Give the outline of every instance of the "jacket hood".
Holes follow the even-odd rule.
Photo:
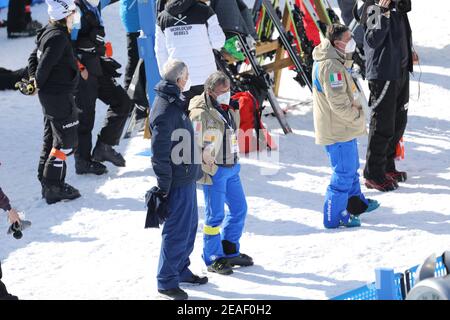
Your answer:
[[[314,61],[321,61],[329,59],[335,59],[339,60],[343,62],[344,60],[338,53],[331,43],[328,39],[322,39],[321,43],[313,49],[313,57]]]
[[[38,43],[47,35],[53,32],[60,32],[64,33],[68,35],[68,31],[66,28],[66,27],[61,26],[57,26],[49,24],[43,28],[39,30],[38,30],[37,34],[36,43]]]
[[[166,3],[165,8],[165,10],[172,15],[175,16],[182,13],[186,11],[195,4],[197,3],[197,0],[170,0]]]
[[[156,94],[161,97],[165,99],[170,103],[176,103],[184,107],[185,104],[183,100],[181,100],[180,96],[181,92],[178,86],[174,83],[165,80],[161,80],[155,87]]]

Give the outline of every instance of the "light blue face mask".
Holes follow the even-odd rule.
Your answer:
[[[74,14],[73,19],[73,29],[78,29],[78,31],[81,27],[81,14],[79,8],[77,7]]]
[[[91,6],[96,7],[99,5],[100,1],[101,0],[86,0]]]

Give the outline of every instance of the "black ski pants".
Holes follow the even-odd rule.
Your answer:
[[[0,67],[0,90],[14,90],[15,88],[15,83],[19,81],[23,78],[28,78],[28,73],[27,68],[20,69],[14,71],[6,69]]]
[[[64,183],[66,172],[66,163],[65,158],[73,153],[77,146],[77,128],[79,124],[78,117],[78,110],[76,107],[73,94],[47,94],[39,92],[39,99],[42,106],[44,117],[44,126],[43,145],[38,168],[38,178],[42,184],[51,185],[59,185]]]
[[[78,147],[76,152],[76,156],[87,161],[91,160],[92,140],[92,132],[95,121],[95,110],[97,98],[109,106],[104,124],[98,136],[98,140],[105,144],[113,146],[118,145],[129,113],[133,104],[123,87],[119,85],[114,78],[106,76],[97,76],[90,74],[87,80],[80,79],[78,90],[75,100],[77,106],[80,110],[79,118],[80,122],[78,129]]]
[[[407,123],[407,116],[409,100],[409,71],[404,67],[400,79],[392,81],[369,80],[370,96],[370,104],[372,111],[366,159],[366,165],[364,171],[364,176],[366,179],[385,180],[385,173],[395,171],[395,162],[396,146],[403,135],[405,131]]]
[[[31,13],[26,10],[27,6],[31,5],[32,0],[10,0],[8,5],[7,24],[7,32],[14,32],[23,31],[26,27],[29,22],[31,22]]]
[[[134,32],[130,33],[127,33],[127,48],[128,60],[125,72],[124,79],[124,89],[127,91],[132,81],[133,76],[136,69],[139,59],[138,45],[137,40],[139,36],[139,32]]]

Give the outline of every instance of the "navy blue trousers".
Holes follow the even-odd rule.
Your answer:
[[[171,189],[169,196],[168,203],[169,211],[170,215],[163,226],[162,235],[162,242],[157,276],[158,284],[158,289],[166,290],[175,288],[179,286],[179,282],[192,276],[192,272],[189,269],[190,262],[189,257],[193,250],[198,224],[198,215],[197,200],[196,183],[194,181],[188,185]]]

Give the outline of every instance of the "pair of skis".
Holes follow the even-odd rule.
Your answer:
[[[256,58],[256,50],[251,48],[250,47],[247,41],[241,33],[230,31],[233,35],[237,36],[242,50],[244,54],[248,60],[250,64],[254,74],[258,80],[264,81],[265,85],[264,89],[265,97],[264,98],[268,100],[272,108],[274,113],[282,128],[284,133],[287,134],[293,132],[289,125],[272,88],[273,83],[270,77],[260,64],[258,62]],[[226,70],[229,75],[230,71]]]
[[[304,4],[306,9],[312,18],[316,26],[321,33],[321,37],[326,37],[321,26],[321,22],[325,23],[325,24],[329,25],[333,22],[328,15],[328,13],[331,9],[331,5],[330,7],[328,2],[326,6],[321,0],[315,0],[316,5],[316,9],[322,14],[320,15],[325,15],[329,18],[325,20],[327,21],[323,21],[319,18],[319,14],[316,11],[312,5],[309,0],[302,0]],[[352,79],[353,77],[355,87],[358,92],[358,99],[360,103],[363,107],[367,115],[367,110],[369,110],[368,101],[363,89],[361,82],[360,76],[352,73]]]

